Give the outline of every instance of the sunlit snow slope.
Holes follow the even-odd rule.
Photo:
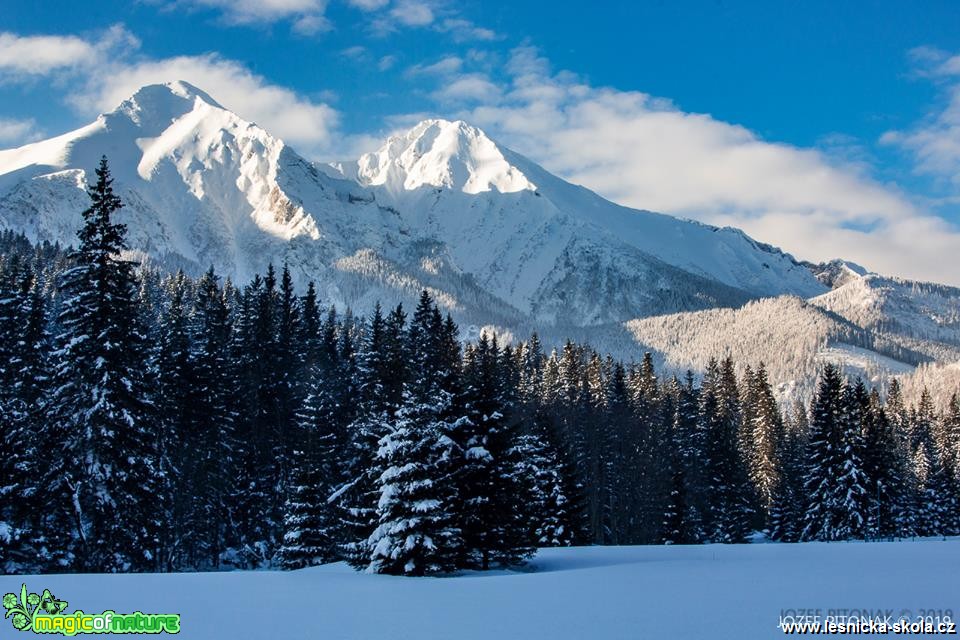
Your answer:
[[[298,281],[317,280],[325,300],[366,309],[376,298],[388,303],[409,299],[425,285],[462,321],[527,330],[537,326],[596,326],[662,313],[738,305],[757,297],[787,293],[807,297],[827,290],[809,271],[782,252],[754,241],[736,229],[719,229],[658,214],[624,208],[554,176],[463,122],[427,120],[356,161],[321,167],[305,160],[279,139],[228,110],[198,88],[179,82],[145,87],[92,124],[56,138],[0,152],[0,227],[24,232],[33,239],[72,243],[87,201],[84,190],[101,155],[108,155],[125,208],[121,218],[130,227],[130,245],[161,265],[199,271],[210,265],[241,282],[270,263],[288,262]]]

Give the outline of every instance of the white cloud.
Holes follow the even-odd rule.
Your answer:
[[[404,74],[409,77],[428,76],[448,76],[456,73],[460,71],[463,65],[463,60],[456,56],[449,56],[429,65],[418,64],[411,67]]]
[[[75,36],[19,36],[12,33],[0,33],[0,71],[8,71],[21,74],[47,74],[54,70],[88,64],[97,57],[97,46]]]
[[[389,0],[348,0],[349,5],[364,11],[374,11],[382,8],[389,4]]]
[[[333,29],[331,22],[324,16],[317,14],[310,14],[297,18],[293,24],[292,28],[295,33],[305,36],[311,36],[323,32],[329,31]]]
[[[367,50],[365,46],[356,45],[344,49],[340,51],[340,54],[345,57],[356,60],[364,58],[367,54]]]
[[[219,11],[226,23],[236,25],[255,25],[268,24],[284,20],[291,20],[293,30],[302,35],[310,35],[330,30],[331,26],[325,15],[328,0],[178,0],[170,6],[176,7],[181,6]]]
[[[284,87],[272,84],[235,61],[209,54],[201,56],[183,56],[159,60],[148,60],[129,63],[121,62],[108,65],[87,79],[84,87],[71,97],[71,103],[84,113],[109,111],[144,85],[179,80],[184,80],[206,91],[225,107],[234,111],[242,117],[256,122],[270,132],[293,144],[301,152],[310,155],[325,153],[334,142],[332,135],[339,122],[339,114],[326,104],[313,102]]]
[[[68,88],[67,103],[84,116],[89,117],[114,108],[144,85],[184,80],[206,91],[223,105],[246,119],[255,121],[271,133],[284,139],[306,155],[314,157],[338,152],[340,139],[334,134],[339,124],[339,113],[326,104],[309,99],[287,88],[276,85],[255,74],[238,62],[212,54],[155,59],[146,58],[135,51],[138,41],[122,27],[113,27],[96,39],[68,38],[71,49],[84,55],[84,65],[67,64],[63,59],[47,55],[43,63],[34,65],[29,73],[55,77]],[[12,34],[3,34],[9,52],[20,46],[21,50],[47,50],[36,43],[46,43],[48,36],[25,38]],[[19,130],[8,124],[8,135],[12,136]]]
[[[437,31],[450,33],[455,42],[480,41],[490,41],[495,40],[499,37],[493,30],[478,26],[468,20],[460,18],[446,18],[436,27]]]
[[[917,67],[917,75],[932,80],[940,88],[941,98],[936,108],[912,128],[905,131],[889,131],[881,139],[882,143],[899,147],[913,156],[917,173],[932,175],[960,186],[960,55],[951,55],[940,50],[928,47],[921,47],[909,52]]]
[[[230,19],[240,23],[245,23],[280,19],[298,15],[324,12],[326,4],[324,0],[188,0],[189,4],[200,7],[219,9]]]
[[[32,119],[22,119],[0,118],[0,145],[9,146],[16,146],[39,139],[41,137],[41,133],[37,128],[36,122]]]
[[[397,61],[397,56],[393,55],[386,55],[381,57],[379,61],[377,66],[380,71],[386,71],[394,67]]]
[[[861,163],[844,163],[819,151],[766,141],[746,128],[715,119],[709,115],[684,112],[670,102],[641,93],[590,86],[569,73],[550,73],[548,63],[531,48],[516,49],[507,66],[511,82],[503,93],[481,88],[480,76],[474,89],[464,85],[463,97],[484,102],[460,115],[483,127],[500,140],[575,183],[582,184],[611,199],[633,207],[661,211],[718,224],[731,224],[742,228],[756,238],[782,247],[800,258],[818,260],[843,257],[885,273],[960,284],[960,274],[943,270],[960,254],[960,231],[936,216],[929,215],[894,186],[879,183],[866,174]],[[437,90],[436,98],[446,99],[453,83],[472,80],[468,72]]]
[[[502,92],[500,87],[489,79],[484,73],[470,73],[453,77],[432,94],[434,98],[442,102],[460,102],[477,101],[492,102],[497,100]]]
[[[426,26],[433,22],[435,16],[431,6],[427,3],[420,0],[400,0],[390,11],[390,15],[401,24],[407,26]]]

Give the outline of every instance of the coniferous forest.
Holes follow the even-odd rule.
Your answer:
[[[75,250],[31,242],[8,231],[0,240],[0,560],[4,572],[175,571],[271,567],[296,568],[344,559],[357,569],[380,573],[418,575],[523,564],[536,547],[576,545],[746,543],[759,534],[784,543],[960,534],[960,399],[938,409],[927,394],[909,403],[895,382],[884,395],[826,364],[811,403],[781,408],[762,364],[712,360],[702,375],[658,376],[649,353],[638,362],[621,362],[572,341],[549,353],[534,334],[526,342],[506,344],[489,334],[465,345],[454,322],[424,290],[415,308],[365,309],[362,316],[324,304],[313,286],[297,292],[287,268],[266,270],[248,283],[233,283],[210,271],[198,278],[162,273],[125,260],[123,212],[103,160]]]

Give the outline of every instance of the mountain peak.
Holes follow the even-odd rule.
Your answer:
[[[184,81],[175,81],[162,84],[154,84],[143,86],[105,117],[109,118],[119,116],[127,118],[142,129],[162,131],[173,121],[196,109],[198,105],[210,107],[221,110],[226,109],[205,92]]]
[[[362,156],[357,163],[357,179],[366,185],[382,185],[393,191],[413,191],[425,186],[439,187],[473,194],[490,191],[509,193],[526,190],[533,191],[537,188],[520,169],[510,163],[498,145],[481,130],[460,120],[429,119],[421,122],[403,134],[391,136],[379,150]]]

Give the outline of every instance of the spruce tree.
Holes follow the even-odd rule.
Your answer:
[[[777,456],[779,463],[779,481],[775,487],[768,515],[767,534],[772,540],[783,542],[798,542],[801,538],[806,502],[804,498],[805,462],[806,441],[809,429],[806,410],[801,402],[797,401],[794,406],[793,411],[784,422],[784,428],[776,444]]]
[[[765,366],[761,363],[758,369],[747,377],[746,384],[749,389],[750,410],[746,430],[750,436],[750,443],[748,465],[751,482],[763,514],[769,512],[777,486],[780,482],[780,464],[777,458],[777,446],[782,437],[783,425],[779,410],[770,384],[768,380]]]
[[[331,562],[339,557],[339,529],[335,510],[329,499],[340,483],[339,448],[336,433],[337,407],[330,393],[333,371],[319,362],[311,369],[307,395],[299,412],[291,454],[293,466],[285,505],[283,541],[279,554],[284,568],[293,569]]]
[[[708,539],[716,543],[738,543],[745,542],[750,532],[751,498],[745,464],[737,445],[738,426],[740,422],[739,394],[732,361],[728,358],[721,366],[715,361],[710,362],[701,388],[700,407],[700,427],[704,444],[705,458],[705,491],[707,506],[705,517],[705,528]]]
[[[871,538],[890,538],[898,535],[904,479],[907,473],[907,465],[893,425],[888,418],[878,392],[873,390],[863,414],[864,454],[863,462],[867,483],[867,496],[869,503],[867,510],[867,535]]]
[[[231,353],[232,334],[233,330],[228,291],[221,288],[212,266],[199,280],[190,322],[190,331],[192,336],[190,359],[194,388],[190,397],[194,418],[186,435],[191,451],[188,466],[181,471],[183,490],[190,498],[185,514],[186,532],[184,543],[187,566],[203,569],[219,568],[227,550],[237,544],[237,532],[229,525],[233,519],[231,496],[235,494],[235,484],[240,462],[239,457],[240,450],[235,431],[237,417],[234,396],[237,380]]]
[[[867,479],[863,471],[862,454],[863,448],[858,391],[845,384],[837,367],[828,364],[822,373],[811,413],[810,437],[807,447],[807,466],[805,489],[808,500],[804,520],[803,539],[832,541],[863,537],[865,533],[867,509]]]
[[[104,157],[96,171],[97,182],[90,190],[91,206],[83,212],[84,225],[79,233],[80,247],[72,254],[72,267],[63,274],[60,290],[64,300],[58,323],[62,330],[56,339],[54,382],[41,438],[48,448],[39,455],[44,462],[42,485],[47,493],[61,497],[50,506],[59,507],[57,523],[46,523],[68,533],[64,543],[72,566],[89,571],[132,571],[156,568],[158,514],[150,507],[161,483],[153,409],[145,379],[146,349],[136,302],[137,286],[132,263],[122,259],[126,226],[113,220],[123,204],[114,192],[107,161]]]
[[[696,438],[697,426],[697,411],[692,372],[688,372],[685,385],[674,377],[669,386],[669,395],[672,399],[673,415],[670,426],[670,441],[665,453],[669,470],[670,485],[663,517],[660,541],[665,544],[692,544],[700,542],[703,537],[700,514],[693,499],[695,469],[699,466],[700,452]]]
[[[522,459],[533,453],[525,450],[526,441],[518,442],[516,424],[510,417],[511,406],[505,380],[508,359],[500,352],[495,337],[488,339],[483,333],[474,348],[469,349],[465,357],[464,378],[465,415],[453,435],[464,454],[456,474],[457,494],[456,498],[457,524],[463,538],[464,551],[462,564],[486,570],[494,563],[508,566],[519,563],[532,552],[529,531],[530,517],[516,500],[526,486],[540,487],[535,480],[521,477],[523,473],[534,470],[522,468]]]
[[[379,440],[376,458],[383,469],[376,481],[378,495],[376,527],[367,540],[370,561],[366,570],[377,573],[420,575],[446,572],[453,569],[462,553],[462,540],[453,509],[457,463],[462,455],[451,435],[461,426],[452,414],[454,394],[449,386],[458,378],[444,339],[443,322],[428,293],[423,291],[407,335],[411,360],[411,379],[405,390],[402,405],[388,424],[388,433]]]
[[[46,326],[46,301],[33,270],[27,265],[20,266],[17,259],[8,261],[0,258],[0,378],[0,475],[4,480],[0,485],[0,567],[10,572],[43,568],[48,552],[44,547],[42,531],[37,528],[37,512],[29,507],[39,488],[35,480],[38,460],[37,437],[43,417],[42,399],[49,377],[47,362],[49,338]]]
[[[400,304],[385,319],[378,303],[370,320],[357,354],[357,415],[347,428],[347,448],[345,457],[346,481],[337,491],[336,501],[343,523],[345,536],[344,551],[347,561],[356,568],[366,568],[371,560],[366,541],[377,526],[378,483],[387,461],[378,457],[379,441],[390,432],[392,422],[403,402],[409,367],[406,334],[406,314]]]

